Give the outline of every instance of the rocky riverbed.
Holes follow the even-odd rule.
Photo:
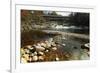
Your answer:
[[[65,52],[61,49],[61,45],[60,45],[52,40],[52,37],[50,41],[46,41],[48,40],[38,42],[32,45],[28,45],[24,47],[21,48],[21,63],[26,63],[35,62],[50,61],[58,61],[69,60],[69,57],[71,57],[71,54],[67,52]]]
[[[89,40],[81,38],[78,38],[79,36],[78,37],[76,36],[77,34],[75,36],[71,35],[66,35],[68,33],[64,34],[65,35],[56,32],[57,33],[51,32],[46,33],[48,32],[46,32],[37,31],[33,32],[29,33],[30,32],[25,33],[20,37],[22,37],[21,40],[22,40],[21,43],[21,47],[20,51],[21,57],[20,56],[21,62],[22,63],[28,63],[39,62],[54,61],[63,61],[78,60],[89,60],[90,56],[89,52],[90,50],[89,45],[88,47],[86,43],[90,44],[89,43]]]

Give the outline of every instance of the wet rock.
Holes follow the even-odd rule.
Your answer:
[[[20,52],[21,50],[21,55],[25,54],[25,52],[23,48],[21,48]]]
[[[38,60],[38,56],[33,56],[33,61],[37,61]]]
[[[52,49],[53,51],[57,50],[57,47],[52,47]]]
[[[63,43],[62,46],[66,46],[67,45]]]
[[[43,56],[39,56],[38,58],[41,62],[42,60],[43,62],[44,58]]]
[[[81,45],[82,50],[83,49],[87,49],[89,51],[90,50],[89,47],[90,49],[89,43],[85,43],[87,44]]]
[[[35,45],[36,51],[44,51],[46,49],[39,44],[37,45]]]
[[[53,42],[53,38],[49,38],[48,42],[49,40],[49,42]]]
[[[51,43],[50,43],[47,41],[45,41],[46,47],[44,48],[50,48],[51,47]]]
[[[69,58],[71,56],[68,54],[66,54],[65,57]]]
[[[26,58],[21,57],[23,58],[21,58],[21,63],[27,63],[27,62]]]
[[[29,57],[28,62],[32,62],[32,57]]]
[[[36,50],[33,54],[34,56],[38,54],[37,53]]]
[[[56,45],[54,41],[53,43],[52,41],[51,46],[56,47]]]
[[[57,61],[61,60],[57,57],[54,59]]]
[[[39,56],[43,56],[45,54],[43,52],[39,51],[37,55]]]
[[[42,42],[43,43],[40,43],[42,47],[46,47],[46,44]]]
[[[31,48],[31,45],[28,45],[25,47],[30,48]]]
[[[24,49],[25,53],[25,54],[29,54],[30,53],[29,49]]]
[[[48,49],[44,51],[46,52],[46,53],[50,51]]]
[[[27,61],[29,58],[29,54],[24,54],[23,56]]]

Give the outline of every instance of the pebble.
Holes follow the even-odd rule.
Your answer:
[[[66,44],[62,44],[62,46],[66,46]]]
[[[26,59],[22,57],[21,59],[21,63],[27,63],[27,60]]]
[[[43,55],[44,55],[44,53],[40,51],[39,50],[38,54]]]
[[[46,48],[50,48],[51,46],[51,42],[50,44],[47,40],[46,42],[45,40]]]
[[[54,47],[56,47],[56,46],[55,42],[53,42],[50,44]]]
[[[44,51],[47,52],[49,52],[49,50]]]
[[[37,52],[36,51],[32,54],[37,55]]]
[[[59,58],[57,56],[55,60],[58,61],[59,61]]]
[[[44,51],[45,49],[45,48],[38,45],[34,47],[36,48],[36,51]]]
[[[89,48],[90,47],[89,43],[83,45]]]
[[[28,50],[29,49],[33,47],[30,45],[27,46]]]
[[[53,38],[49,38],[49,40],[47,41],[52,42],[53,40]]]
[[[44,43],[40,43],[42,47],[46,47],[46,44]]]
[[[54,51],[58,49],[56,47],[52,47],[52,51],[53,49]]]
[[[32,61],[32,57],[29,57],[29,60],[27,61],[31,62]]]
[[[30,53],[29,49],[24,49],[26,54],[29,54]]]
[[[89,43],[82,45],[81,46],[82,49],[87,49],[89,52],[90,48]]]
[[[38,59],[40,60],[44,60],[44,57],[43,56],[39,56]]]
[[[50,48],[51,46],[52,45],[48,43],[47,45],[46,43],[46,48]]]
[[[71,56],[68,54],[65,55],[67,58]]]
[[[33,61],[37,61],[38,60],[38,56],[33,56]]]
[[[21,48],[21,54],[25,54],[25,52],[23,48]]]
[[[23,56],[27,61],[29,58],[29,54],[24,54]]]
[[[30,49],[30,52],[33,53],[37,50],[35,49]]]

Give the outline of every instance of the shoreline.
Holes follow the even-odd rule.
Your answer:
[[[76,33],[72,33],[59,31],[49,30],[42,30],[43,32],[50,33],[54,33],[64,35],[70,36],[73,37],[71,36],[76,37],[82,39],[89,39],[89,35]]]

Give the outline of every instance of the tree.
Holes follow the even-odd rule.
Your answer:
[[[25,23],[31,24],[34,23],[38,25],[42,25],[45,21],[44,17],[42,16],[44,15],[43,12],[44,11],[38,11],[26,10],[21,10],[21,21]]]
[[[59,15],[54,11],[50,12],[49,11],[48,15]]]
[[[52,15],[56,15],[58,14],[54,11],[50,14]]]
[[[33,12],[32,18],[33,22],[37,24],[38,25],[43,25],[41,24],[45,23],[46,20],[44,19],[43,15],[44,15],[43,11],[34,11],[34,14]]]
[[[22,22],[26,22],[30,20],[31,20],[31,11],[29,10],[21,10],[21,20]]]
[[[69,15],[69,19],[70,25],[74,25],[80,27],[86,27],[84,26],[89,27],[89,13],[72,13]]]

